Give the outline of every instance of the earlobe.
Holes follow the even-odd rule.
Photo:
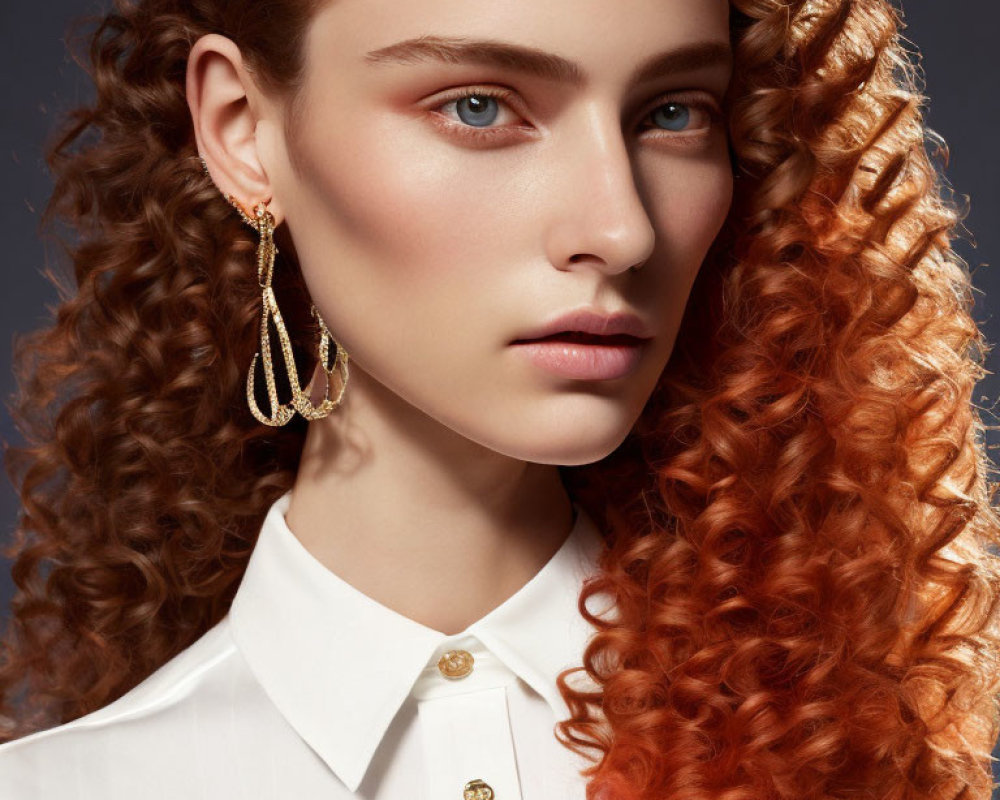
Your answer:
[[[273,201],[272,187],[258,151],[256,131],[261,106],[259,93],[244,65],[239,49],[231,39],[217,34],[209,34],[200,38],[192,47],[187,64],[186,91],[198,152],[206,163],[212,180],[223,194],[232,194],[248,209],[260,201],[267,202],[276,222],[280,222],[278,209]]]

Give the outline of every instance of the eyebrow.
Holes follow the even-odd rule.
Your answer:
[[[401,41],[366,53],[365,60],[374,64],[396,63],[407,64],[430,61],[473,64],[509,69],[582,88],[587,77],[579,65],[561,56],[531,47],[492,39],[470,40],[463,38],[425,35]],[[685,45],[677,49],[657,55],[637,67],[629,77],[629,84],[639,84],[668,74],[717,66],[732,66],[732,53],[728,42],[706,41]]]

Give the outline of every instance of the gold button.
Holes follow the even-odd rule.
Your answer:
[[[437,665],[439,670],[444,677],[451,679],[456,679],[463,678],[472,672],[474,659],[472,655],[468,652],[464,650],[453,650],[445,653],[439,660]]]
[[[463,800],[494,800],[494,794],[492,788],[481,779],[474,779],[466,784],[464,788]]]

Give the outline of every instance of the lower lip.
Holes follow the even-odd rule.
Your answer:
[[[583,380],[610,380],[626,376],[635,370],[640,361],[645,341],[637,341],[636,345],[612,344],[606,345],[559,339],[548,339],[514,343],[515,347],[538,366],[562,377]]]

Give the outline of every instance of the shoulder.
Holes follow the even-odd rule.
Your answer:
[[[6,800],[53,800],[57,798],[143,796],[142,785],[162,771],[177,773],[178,759],[189,757],[197,733],[206,734],[230,713],[233,694],[252,690],[253,681],[231,637],[228,616],[193,643],[116,701],[80,718],[0,745],[0,796]]]

